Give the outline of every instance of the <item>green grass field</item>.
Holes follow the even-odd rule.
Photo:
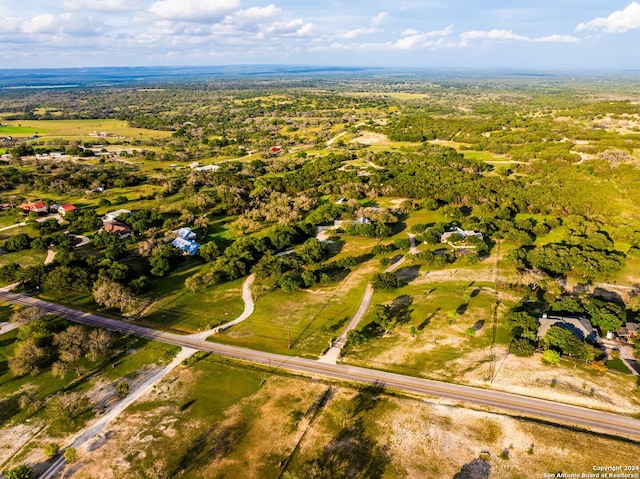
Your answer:
[[[462,282],[437,283],[409,285],[390,291],[375,291],[370,309],[358,327],[370,338],[364,345],[348,349],[344,358],[346,362],[413,375],[451,379],[458,373],[457,368],[449,367],[451,362],[473,352],[487,351],[492,341],[492,326],[495,297],[491,284]],[[380,337],[373,323],[375,304],[387,304],[397,311],[397,318],[391,330]],[[465,331],[473,327],[476,333],[470,338]],[[508,341],[504,334],[497,337],[498,342]]]
[[[153,303],[149,309],[143,314],[143,322],[153,326],[159,325],[183,332],[194,332],[203,330],[234,319],[242,313],[244,306],[241,296],[243,278],[195,292],[191,292],[184,287],[184,281],[188,277],[207,268],[209,266],[189,264],[156,281],[151,292]]]
[[[90,136],[93,132],[106,132],[111,136],[108,138],[111,142],[115,137],[120,136],[127,138],[134,138],[145,140],[152,138],[162,138],[170,136],[171,132],[130,127],[125,121],[105,119],[98,120],[20,120],[4,121],[0,129],[0,136],[7,135],[24,137],[36,134],[41,138],[61,137],[66,138],[78,138],[100,144],[100,138]]]
[[[329,345],[329,341],[338,335],[357,309],[367,284],[370,279],[368,274],[364,274],[357,269],[339,284],[323,287],[314,287],[307,291],[287,292],[277,289],[261,295],[259,284],[254,286],[254,291],[258,294],[253,315],[246,320],[221,334],[214,336],[210,340],[222,343],[248,347],[281,354],[290,354],[317,358]],[[360,266],[364,270],[369,271],[373,261]]]
[[[44,129],[40,130],[36,127],[31,127],[12,124],[2,124],[0,127],[0,136],[30,137],[35,134],[44,133],[48,130]]]

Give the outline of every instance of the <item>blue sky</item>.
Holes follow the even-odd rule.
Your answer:
[[[309,1],[271,0],[25,0],[16,8],[17,0],[0,0],[0,13],[3,28],[0,32],[0,68],[165,65],[286,64],[378,66],[561,69],[640,69],[640,3],[615,0],[394,0]]]

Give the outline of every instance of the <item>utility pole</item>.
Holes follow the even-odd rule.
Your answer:
[[[291,345],[290,332],[290,325],[288,325],[288,349],[291,349]]]

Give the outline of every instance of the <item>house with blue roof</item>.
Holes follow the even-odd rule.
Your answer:
[[[186,255],[192,256],[196,255],[198,251],[201,246],[199,243],[179,237],[177,237],[170,243],[175,247],[182,251]]]
[[[196,237],[196,233],[191,230],[192,229],[188,227],[184,227],[174,231],[177,235],[179,237],[183,239],[191,241],[195,239]]]

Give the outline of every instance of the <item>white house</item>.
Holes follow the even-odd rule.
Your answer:
[[[131,213],[131,211],[129,210],[124,209],[121,209],[111,212],[105,214],[103,218],[103,222],[112,222],[116,220],[119,216],[123,215],[127,215]]]
[[[481,232],[474,230],[463,230],[458,227],[450,231],[444,232],[441,236],[440,242],[449,244],[455,248],[456,247],[473,248],[473,245],[469,246],[466,245],[462,246],[454,244],[452,243],[459,238],[459,241],[465,242],[468,237],[474,236],[478,238],[483,241],[483,236]]]
[[[194,240],[196,237],[196,233],[195,233],[188,227],[184,227],[177,230],[174,230],[174,233],[179,237],[186,240]]]
[[[207,165],[194,168],[196,169],[194,170],[201,171],[208,171],[215,172],[219,170],[221,166],[212,164],[211,165]]]

